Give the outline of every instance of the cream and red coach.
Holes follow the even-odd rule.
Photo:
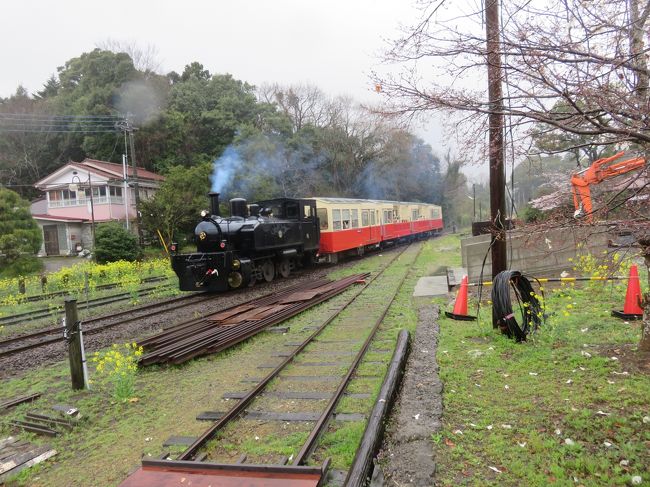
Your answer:
[[[352,253],[361,255],[367,250],[414,238],[425,238],[441,232],[443,227],[441,208],[436,205],[423,203],[322,197],[313,197],[320,225],[319,261],[336,262],[340,256]]]

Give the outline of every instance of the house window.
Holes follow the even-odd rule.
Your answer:
[[[318,208],[317,210],[317,214],[319,219],[320,225],[320,230],[324,230],[328,229],[328,216],[327,209],[325,208]]]
[[[336,210],[332,210],[333,218],[333,230],[339,230],[342,228],[341,215],[341,210],[335,209]]]
[[[102,186],[98,187],[93,187],[92,189],[93,197],[105,197],[106,195],[106,188],[105,186]]]
[[[358,210],[356,209],[352,209],[351,212],[351,224],[352,228],[358,228],[359,226]]]

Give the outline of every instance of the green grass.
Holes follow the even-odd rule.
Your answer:
[[[440,318],[441,334],[437,355],[444,384],[444,429],[432,438],[436,452],[438,485],[623,485],[637,474],[648,484],[650,425],[642,422],[649,414],[650,380],[628,361],[639,338],[639,328],[608,317],[611,308],[622,308],[624,288],[607,284],[577,289],[568,285],[557,292],[546,291],[550,321],[527,343],[517,344],[495,332],[488,321],[489,307],[485,301],[480,322],[458,322]],[[256,366],[279,360],[268,355],[286,341],[300,341],[313,332],[301,328],[319,322],[335,304],[342,302],[352,290],[290,320],[287,336],[264,333],[221,354],[199,359],[178,367],[145,368],[137,378],[138,403],[116,403],[107,391],[72,392],[69,387],[68,364],[62,363],[25,374],[24,378],[1,382],[0,399],[39,391],[44,397],[32,405],[24,405],[1,417],[0,437],[12,433],[6,422],[31,410],[47,411],[52,404],[63,403],[78,406],[86,418],[79,427],[59,438],[45,440],[26,434],[33,442],[50,444],[60,452],[54,459],[20,474],[14,485],[47,486],[118,485],[139,462],[141,455],[159,455],[162,442],[171,435],[199,435],[208,425],[194,420],[197,413],[208,410],[225,410],[233,404],[221,399],[222,392],[250,389],[239,381],[245,377],[260,377],[265,373]],[[445,266],[460,266],[457,235],[427,241],[416,262],[408,267],[410,274],[369,349],[390,349],[391,353],[371,351],[366,360],[388,362],[400,329],[416,330],[418,301],[410,295],[419,276],[443,273]],[[270,426],[247,421],[240,436],[219,443],[224,460],[236,461],[236,448],[250,450],[252,458],[276,460],[278,455],[291,455],[305,434],[292,424],[286,425],[287,433],[276,439]],[[365,423],[334,423],[322,438],[312,464],[331,456],[333,468],[346,468],[351,463]],[[372,394],[370,399],[344,398],[337,412],[369,412],[381,386],[382,378],[357,377],[347,391]],[[392,256],[387,253],[358,261],[352,269],[334,268],[332,278],[372,269]],[[385,365],[363,363],[359,373],[383,372]],[[368,305],[380,307],[382,291],[368,298]],[[390,270],[394,279],[406,269],[400,269]],[[446,307],[447,298],[435,301]],[[563,443],[569,437],[575,445]]]
[[[644,424],[642,418],[650,414],[650,379],[633,363],[640,332],[638,325],[625,323],[610,316],[610,310],[622,307],[625,285],[597,284],[584,287],[563,286],[546,292],[548,321],[527,343],[517,344],[492,329],[489,307],[486,302],[478,322],[463,322],[440,318],[441,337],[438,349],[438,360],[444,387],[444,429],[432,438],[436,445],[437,481],[439,485],[586,485],[628,485],[633,475],[641,475],[644,485],[650,485],[650,424]]]

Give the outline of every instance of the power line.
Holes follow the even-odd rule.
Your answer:
[[[123,131],[130,126],[128,119],[118,115],[52,115],[40,114],[0,113],[0,132],[47,133],[113,133]]]

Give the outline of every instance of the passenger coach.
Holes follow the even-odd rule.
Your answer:
[[[363,255],[366,250],[413,238],[424,238],[440,232],[443,227],[441,208],[436,205],[423,203],[337,198],[311,197],[316,203],[317,213],[320,224],[320,233],[319,260],[333,263],[337,262],[339,256],[352,253]]]

